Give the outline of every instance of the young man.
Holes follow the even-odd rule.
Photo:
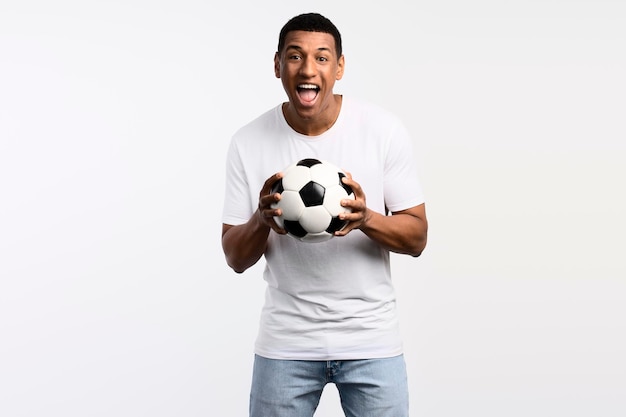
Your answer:
[[[390,275],[390,251],[419,257],[426,244],[427,226],[423,196],[417,177],[410,136],[397,118],[377,107],[335,94],[332,87],[343,77],[344,67],[340,33],[332,22],[317,13],[294,16],[281,30],[274,64],[276,77],[281,79],[288,101],[272,109],[239,130],[232,138],[226,161],[226,191],[223,215],[222,244],[228,265],[239,274],[265,256],[266,297],[256,344],[250,403],[250,417],[311,417],[319,402],[324,386],[332,382],[337,386],[345,415],[349,417],[408,417],[408,389],[393,288]],[[279,170],[304,157],[326,160],[350,173],[343,181],[354,190],[356,199],[341,202],[353,212],[344,215],[349,224],[332,239],[319,243],[304,243],[290,237],[272,219],[282,213],[270,206],[281,198],[270,188],[281,176]]]

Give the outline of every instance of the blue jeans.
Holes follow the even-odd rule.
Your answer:
[[[250,417],[312,417],[319,403],[324,386],[329,383],[334,383],[338,390],[342,407],[346,417],[408,417],[408,389],[405,362],[403,355],[390,358],[361,360],[331,361],[310,361],[269,359],[255,355],[250,400]]]

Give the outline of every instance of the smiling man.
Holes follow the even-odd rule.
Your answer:
[[[281,79],[289,101],[283,105],[283,112],[287,121],[293,129],[300,133],[308,135],[317,135],[329,129],[334,123],[340,112],[342,97],[333,93],[334,82],[343,78],[344,56],[337,49],[333,36],[327,33],[303,31],[298,30],[285,33],[285,45],[279,45],[279,50],[274,57],[276,77]]]
[[[334,383],[339,391],[343,411],[347,417],[408,417],[408,388],[394,292],[390,271],[390,252],[419,256],[426,246],[427,228],[424,200],[418,179],[410,135],[397,118],[379,107],[333,93],[335,83],[343,77],[345,64],[340,33],[331,21],[315,12],[294,17],[282,28],[274,61],[275,75],[281,80],[288,99],[238,130],[231,140],[226,163],[226,189],[223,212],[222,244],[228,265],[237,273],[242,273],[264,257],[266,264],[263,276],[268,285],[256,343],[250,402],[250,417],[312,417],[326,384]],[[328,241],[317,243],[304,243],[290,237],[273,219],[283,213],[271,207],[281,196],[271,192],[272,186],[282,175],[279,170],[305,157],[326,160],[350,172],[343,182],[353,189],[356,199],[341,201],[352,212],[341,215],[349,224]]]

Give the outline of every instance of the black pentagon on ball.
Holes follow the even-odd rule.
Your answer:
[[[272,186],[271,193],[278,193],[283,194],[281,193],[285,190],[284,189],[282,181],[282,178],[279,178]]]
[[[351,195],[353,192],[352,188],[349,186],[343,183],[342,179],[347,176],[344,173],[340,172],[338,173],[339,177],[339,183],[346,191],[348,195]]]
[[[286,220],[284,222],[284,229],[290,234],[299,238],[304,238],[307,234],[307,232],[301,225],[298,221],[294,221]]]
[[[332,234],[337,231],[340,230],[347,225],[348,221],[346,220],[341,220],[337,217],[333,217],[328,227],[325,231]]]
[[[296,165],[299,166],[305,166],[310,168],[311,167],[315,165],[323,163],[321,161],[313,158],[307,158],[299,161]]]
[[[306,184],[300,189],[299,193],[305,206],[308,207],[322,205],[324,201],[325,189],[321,184],[311,181]]]

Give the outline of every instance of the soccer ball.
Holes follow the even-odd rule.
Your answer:
[[[343,212],[351,212],[351,210],[340,205],[342,199],[355,198],[353,191],[350,187],[342,183],[342,178],[346,176],[344,172],[330,163],[316,159],[308,158],[291,165],[283,171],[284,176],[273,185],[272,193],[281,193],[281,200],[271,206],[282,210],[282,215],[273,217],[277,224],[286,230],[288,235],[304,242],[323,242],[333,237],[335,231],[341,230],[349,222],[338,219],[338,215]]]

